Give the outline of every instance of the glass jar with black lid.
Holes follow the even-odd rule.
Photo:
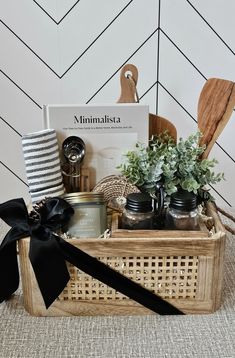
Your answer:
[[[153,225],[153,219],[154,215],[152,203],[152,198],[148,194],[144,193],[132,193],[127,196],[126,204],[123,211],[121,223],[121,228],[131,230],[152,229]]]
[[[64,194],[64,199],[72,206],[74,210],[74,214],[68,224],[66,232],[70,236],[78,238],[93,237],[98,237],[103,234],[106,229],[106,205],[103,193],[89,192],[79,192],[75,193]]]
[[[197,197],[194,193],[181,189],[180,188],[177,192],[172,194],[170,198],[169,209],[168,207],[166,218],[166,229],[185,230],[199,230],[198,219],[199,218],[197,206]]]

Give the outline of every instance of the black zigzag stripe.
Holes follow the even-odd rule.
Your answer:
[[[160,30],[164,35],[173,45],[184,57],[196,70],[206,81],[207,79],[206,77],[196,66],[185,54],[173,41],[166,33],[167,32],[163,31],[160,27]]]
[[[119,17],[129,6],[134,0],[130,0],[127,4],[113,19],[99,34],[91,43],[81,54],[70,66],[62,75],[60,78],[63,78],[66,73],[77,63],[80,59],[94,44],[104,33]]]
[[[183,56],[194,68],[206,81],[207,79],[207,78],[201,71],[185,54],[176,44],[166,33],[165,31],[160,28],[159,31],[163,33],[164,35],[171,43]],[[235,109],[232,110],[235,112]],[[160,50],[159,48],[159,52],[160,54]]]
[[[211,188],[212,189],[216,192],[216,193],[225,203],[231,207],[233,206],[218,192],[213,186],[209,184],[209,185]]]
[[[81,0],[76,1],[74,4],[65,14],[59,21],[57,21],[42,7],[37,1],[33,0],[33,1],[47,16],[57,25],[59,25],[66,17],[73,9],[78,3]]]
[[[95,43],[104,33],[117,19],[128,7],[134,0],[130,0],[125,6],[112,20],[96,37],[89,45],[77,58],[64,72],[61,76],[50,66],[22,39],[6,24],[1,20],[0,21],[13,35],[31,51],[46,67],[60,79],[62,79],[69,71],[81,58]]]
[[[192,4],[189,0],[186,0],[187,2],[193,9],[201,18],[207,25],[215,34],[229,50],[234,56],[235,54],[235,53],[223,39],[215,30],[202,15]]]
[[[159,85],[159,81],[156,80],[142,95],[139,95],[139,99],[141,100],[146,94],[150,92],[152,88],[158,85]]]
[[[149,41],[149,39],[160,29],[156,28],[140,46],[124,61],[118,68],[103,84],[86,102],[87,105],[106,85],[121,69],[140,49]]]
[[[158,104],[159,98],[158,89],[159,91],[158,84],[159,79],[160,61],[160,31],[158,31],[157,42],[157,59],[156,57],[157,63],[157,73],[156,90],[156,114],[158,114]],[[160,29],[161,11],[161,0],[159,0],[158,5],[158,28]]]
[[[15,82],[3,71],[0,68],[0,72],[10,81],[23,93],[38,107],[41,109],[43,108],[27,93]]]
[[[197,123],[197,121],[186,109],[175,97],[171,94],[169,90],[167,90],[165,86],[159,81],[159,85],[166,91],[164,92],[167,92],[170,97],[181,107],[194,122]]]
[[[3,166],[10,172],[19,180],[25,185],[28,187],[28,184],[23,180],[13,171],[5,164],[1,161],[0,160],[0,164]]]
[[[23,136],[13,127],[4,119],[0,116],[0,119],[8,126],[17,134],[21,137]]]
[[[47,68],[49,68],[59,79],[60,77],[45,61],[24,41],[6,24],[1,20],[0,21],[14,36],[30,50]]]

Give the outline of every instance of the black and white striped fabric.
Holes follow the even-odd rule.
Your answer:
[[[46,197],[59,196],[64,193],[64,186],[62,180],[62,176],[60,164],[59,151],[55,129],[47,129],[41,131],[28,134],[22,136],[22,140],[23,152],[30,195],[33,203],[41,200]]]

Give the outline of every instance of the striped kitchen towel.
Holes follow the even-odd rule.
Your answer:
[[[23,152],[30,195],[33,203],[41,200],[46,197],[59,196],[64,193],[64,186],[62,180],[62,176],[60,162],[58,144],[55,129],[47,129],[41,131],[28,134],[22,136],[22,142]]]

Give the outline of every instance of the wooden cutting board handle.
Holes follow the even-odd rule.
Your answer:
[[[176,144],[177,140],[177,132],[176,128],[173,124],[172,122],[165,118],[151,113],[149,113],[149,138],[150,138],[154,135],[158,135],[164,132],[165,131],[167,131],[170,136],[172,137]]]
[[[120,97],[117,102],[118,103],[133,103],[137,102],[136,93],[136,87],[138,79],[138,72],[137,67],[132,64],[126,64],[122,69],[120,75],[121,93]],[[130,78],[127,77],[130,76]]]
[[[138,75],[138,71],[137,67],[132,64],[126,64],[122,69],[120,74],[121,92],[120,98],[118,99],[117,103],[134,103],[138,102],[138,96],[136,86],[137,88]],[[177,139],[177,132],[175,126],[168,120],[162,117],[149,113],[149,140],[154,135],[158,135],[163,132],[167,130],[176,143]]]

